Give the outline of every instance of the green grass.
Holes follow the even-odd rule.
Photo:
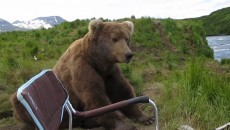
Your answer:
[[[167,122],[166,125],[166,129],[170,129],[172,126],[174,130],[183,124],[187,124],[195,128],[202,129],[212,129],[225,123],[229,122],[230,112],[230,103],[229,105],[230,99],[230,82],[227,77],[221,77],[211,72],[205,65],[205,59],[201,58],[191,60],[183,71],[179,72],[175,72],[175,73],[171,79],[165,82],[164,95],[163,93],[162,98],[159,102],[160,106],[160,115],[163,122]]]

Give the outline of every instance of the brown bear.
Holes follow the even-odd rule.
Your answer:
[[[125,79],[119,67],[118,63],[128,63],[131,59],[133,55],[129,47],[130,40],[134,27],[133,23],[129,21],[119,23],[117,22],[103,22],[101,19],[91,20],[88,27],[90,31],[82,38],[73,42],[63,55],[60,58],[56,65],[54,66],[53,71],[63,84],[69,93],[70,101],[75,109],[82,111],[92,110],[101,107],[127,99],[132,98],[136,96],[133,88],[130,84],[127,79]],[[131,105],[131,106],[124,108],[119,111],[108,113],[100,116],[79,121],[81,126],[88,128],[91,128],[101,126],[108,130],[135,130],[136,128],[132,125],[124,120],[126,116],[146,125],[151,124],[153,120],[152,117],[145,116],[139,109],[138,105]],[[15,116],[20,119],[19,112]],[[17,110],[17,107],[13,108]],[[28,119],[22,119],[26,121]]]

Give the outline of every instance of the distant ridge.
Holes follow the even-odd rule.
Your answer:
[[[198,18],[197,19],[202,21],[205,29],[206,35],[230,35],[230,7],[226,7],[228,8],[224,8],[213,12],[209,15],[207,16],[205,16]]]
[[[0,32],[3,32],[16,30],[20,30],[21,29],[13,25],[9,22],[5,20],[1,19],[0,20]]]

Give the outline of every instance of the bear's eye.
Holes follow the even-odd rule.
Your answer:
[[[113,42],[116,42],[120,39],[117,38],[112,38]]]

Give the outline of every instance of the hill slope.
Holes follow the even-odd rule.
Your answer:
[[[230,7],[226,7],[228,8],[224,8],[211,13],[210,15],[199,18],[197,18],[203,21],[205,30],[207,35],[230,35]]]

